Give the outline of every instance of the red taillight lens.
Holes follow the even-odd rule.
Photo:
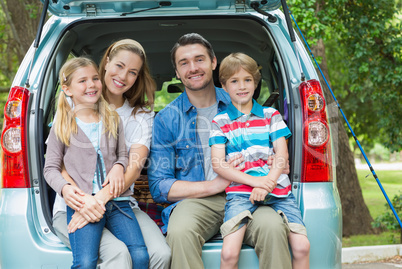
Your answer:
[[[325,102],[320,84],[317,80],[309,80],[309,81],[301,83],[299,87],[302,103],[304,128],[302,167],[301,182],[327,182],[332,181],[332,160],[331,151],[330,134],[325,107]]]
[[[4,110],[4,128],[1,136],[2,156],[2,188],[25,188],[30,187],[30,183],[28,173],[26,134],[26,119],[27,107],[30,94],[29,90],[22,87],[13,87],[10,92]]]

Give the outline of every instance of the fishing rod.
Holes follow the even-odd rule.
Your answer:
[[[378,177],[367,156],[361,145],[352,128],[349,122],[333,92],[315,57],[309,46],[307,41],[301,31],[291,11],[287,8],[288,11],[294,22],[310,53],[326,84],[336,104],[352,135],[362,154],[368,165],[371,172],[383,194],[394,215],[398,222],[402,229],[402,223],[396,211],[384,189]]]

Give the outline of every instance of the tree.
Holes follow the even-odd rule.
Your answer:
[[[399,223],[396,219],[388,203],[385,203],[385,212],[381,215],[377,217],[373,223],[372,222],[373,227],[380,228],[385,230],[389,230],[395,232],[399,232],[399,243],[402,244],[402,229],[399,224]],[[391,203],[399,217],[400,219],[402,216],[402,194],[400,193],[399,195],[395,195],[393,198]],[[396,243],[394,239],[394,236],[392,234],[391,239],[391,243]]]
[[[6,91],[8,91],[12,80],[17,70],[19,65],[26,53],[35,37],[37,30],[41,12],[43,5],[39,0],[0,0],[0,36],[2,40],[2,44],[0,46],[0,87]]]
[[[400,93],[402,74],[401,55],[402,51],[400,23],[395,23],[396,6],[394,0],[368,1],[331,0],[327,1],[306,1],[294,0],[290,2],[292,12],[304,31],[318,59],[327,78],[331,76],[335,92],[343,97],[349,97],[345,100],[346,106],[346,114],[353,114],[349,121],[356,126],[364,138],[375,136],[381,138],[390,149],[397,150],[402,147],[402,141],[400,137],[402,114]],[[336,124],[338,137],[338,154],[340,162],[337,167],[337,184],[340,194],[343,210],[343,235],[360,234],[374,232],[370,225],[372,219],[363,199],[357,177],[353,155],[349,146],[349,140],[342,124]],[[335,63],[336,68],[327,68],[327,58],[329,63]],[[326,48],[327,44],[332,50],[330,54]],[[377,120],[373,125],[372,118]],[[394,71],[389,73],[389,67]],[[360,112],[355,114],[353,110]]]

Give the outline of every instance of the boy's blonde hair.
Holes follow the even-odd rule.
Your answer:
[[[151,75],[147,62],[145,51],[139,42],[131,39],[123,39],[116,42],[109,46],[104,55],[101,61],[99,69],[102,83],[102,93],[107,100],[107,93],[106,95],[107,88],[104,82],[106,72],[105,67],[107,63],[107,59],[112,60],[118,52],[122,50],[129,51],[137,55],[142,59],[143,63],[142,67],[139,72],[137,79],[133,86],[123,94],[124,98],[128,100],[130,106],[134,108],[132,114],[135,115],[139,108],[144,110],[146,107],[153,108],[154,100],[154,95],[156,88],[156,84]]]
[[[238,52],[236,53],[232,53],[224,58],[220,65],[219,72],[219,80],[222,85],[226,85],[227,80],[236,73],[242,68],[247,72],[251,74],[254,80],[255,86],[256,88],[261,78],[260,69],[256,61],[249,56],[243,53]]]
[[[75,119],[74,106],[69,103],[67,99],[67,95],[61,90],[58,99],[57,112],[54,121],[55,134],[58,139],[67,146],[70,146],[70,138],[72,134],[77,134],[78,130],[77,124]],[[94,106],[94,110],[99,114],[104,126],[105,132],[109,132],[109,138],[111,134],[115,138],[117,137],[119,118],[118,114],[110,108],[103,96],[102,95]],[[64,85],[70,86],[74,75],[74,72],[83,67],[92,66],[98,71],[98,68],[95,62],[90,59],[83,57],[79,57],[68,60],[62,67],[59,73],[60,87]]]

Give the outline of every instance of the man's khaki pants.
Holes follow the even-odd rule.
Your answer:
[[[172,252],[172,258],[171,269],[200,269],[204,268],[201,256],[203,244],[218,232],[222,223],[224,215],[224,208],[226,201],[224,193],[210,197],[194,199],[186,199],[178,204],[171,214],[168,227],[167,240]],[[267,206],[261,206],[253,213],[253,219],[248,224],[244,240],[244,243],[254,247],[259,259],[259,267],[262,269],[288,269],[292,268],[288,244],[288,237],[289,229],[284,223],[281,217],[271,208]]]

